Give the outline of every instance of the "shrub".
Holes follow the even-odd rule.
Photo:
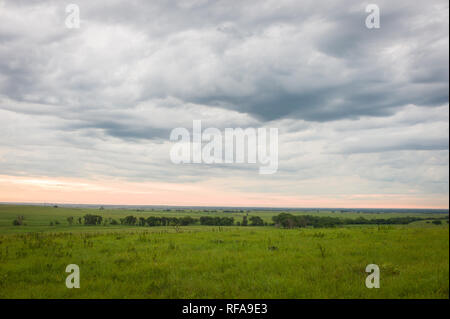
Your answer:
[[[16,226],[24,225],[24,216],[20,215],[21,216],[16,216],[18,217],[14,220],[13,221],[13,225]]]

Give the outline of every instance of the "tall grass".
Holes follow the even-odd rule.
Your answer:
[[[118,229],[99,226],[92,226],[89,232],[77,231],[34,233],[3,233],[0,237],[0,298],[449,298],[449,231],[447,225],[429,227],[414,226],[348,227],[329,229],[277,229],[273,227],[217,227],[201,226],[144,228],[140,227]],[[365,266],[373,263],[379,265],[381,273],[381,289],[369,289],[365,287]],[[76,264],[80,267],[81,289],[68,289],[65,285],[65,267],[69,264]]]

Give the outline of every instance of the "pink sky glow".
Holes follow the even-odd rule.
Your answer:
[[[198,183],[129,182],[117,180],[91,180],[45,177],[21,177],[0,175],[0,202],[94,204],[131,205],[159,205],[182,206],[227,206],[250,207],[317,207],[324,208],[328,207],[357,208],[431,208],[448,209],[448,197],[441,198],[434,195],[427,196],[422,194],[359,194],[301,195],[295,196],[272,193],[233,192],[225,191],[206,182]]]

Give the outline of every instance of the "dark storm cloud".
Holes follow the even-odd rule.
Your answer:
[[[448,22],[440,12],[448,6],[444,1],[411,6],[406,2],[381,2],[381,29],[370,30],[365,27],[365,4],[357,2],[341,3],[332,1],[326,4],[288,2],[279,4],[275,2],[226,2],[194,1],[164,2],[115,1],[102,4],[79,1],[83,28],[69,31],[60,25],[65,14],[59,2],[50,1],[47,12],[43,3],[7,2],[3,9],[8,13],[4,23],[18,22],[17,29],[7,28],[0,35],[0,69],[3,79],[0,88],[3,95],[19,101],[70,104],[79,111],[88,108],[101,108],[105,105],[116,108],[133,107],[141,101],[172,96],[186,103],[199,103],[249,113],[259,120],[268,121],[283,118],[295,118],[313,121],[330,121],[367,115],[388,117],[405,105],[437,106],[448,102]],[[41,14],[47,19],[36,31],[16,19],[21,13],[37,20]],[[143,36],[129,48],[127,34],[134,31]],[[124,64],[123,78],[113,79],[114,70]],[[123,80],[134,77],[126,88]],[[96,49],[96,42],[103,42],[110,40]],[[113,30],[124,30],[122,36]],[[204,77],[210,81],[201,84]],[[309,61],[316,54],[316,60]]]
[[[365,145],[352,146],[348,145],[341,145],[343,153],[349,153],[353,154],[360,153],[374,153],[390,151],[417,150],[449,150],[449,142],[447,138],[443,137],[441,138],[425,138],[413,140],[407,140],[403,141],[399,140],[393,142],[389,141],[382,141],[374,142],[366,140],[364,141]]]
[[[99,129],[104,131],[104,133],[113,137],[124,139],[166,139],[170,133],[169,129],[158,128],[141,126],[134,127],[134,125],[124,123],[108,121],[103,121],[99,120],[91,123],[73,124],[75,125],[63,126],[59,128],[62,130]]]

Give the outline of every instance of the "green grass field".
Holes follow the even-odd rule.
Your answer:
[[[244,227],[192,226],[178,227],[101,226],[67,225],[67,216],[81,217],[88,212],[116,218],[132,214],[136,216],[193,216],[216,214],[241,218],[242,213],[207,213],[200,211],[165,212],[155,211],[138,212],[129,210],[64,208],[0,205],[0,298],[449,298],[449,228],[447,222],[437,226],[422,220],[408,225],[382,226],[348,226],[333,228],[319,228],[280,229],[272,226],[262,227]],[[65,281],[68,274],[64,270],[68,264],[76,264],[80,267],[81,289],[66,289]],[[367,264],[377,264],[380,268],[380,289],[367,289],[365,283]],[[369,218],[387,218],[389,214],[319,212],[319,214],[362,216]],[[26,226],[13,226],[12,221],[18,214],[25,217]],[[274,212],[252,212],[248,215],[258,215],[269,221]],[[49,226],[50,221],[59,220],[60,225]],[[421,216],[435,217],[433,213]],[[408,216],[421,215],[408,212]]]

